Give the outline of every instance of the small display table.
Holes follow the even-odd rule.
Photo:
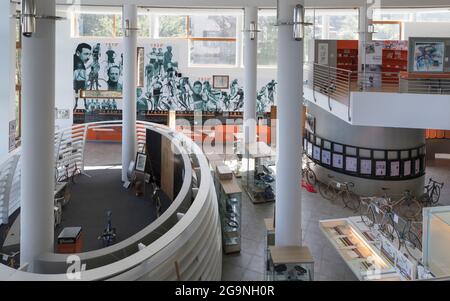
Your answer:
[[[284,246],[280,247],[274,246],[269,246],[269,280],[274,281],[314,281],[314,260],[308,247],[304,246]]]
[[[65,227],[61,232],[58,237],[57,249],[56,253],[69,254],[78,253],[82,253],[82,245],[83,241],[82,232],[82,227]]]

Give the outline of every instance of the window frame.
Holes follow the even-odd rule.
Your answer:
[[[372,21],[372,24],[377,25],[399,25],[399,39],[397,40],[402,40],[403,38],[403,21],[398,21],[388,20],[382,21],[384,20],[379,20],[375,21],[376,20]]]

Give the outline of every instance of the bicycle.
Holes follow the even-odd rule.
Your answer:
[[[323,197],[333,202],[340,198],[343,202],[346,208],[356,211],[360,208],[360,201],[358,196],[350,190],[354,187],[354,182],[340,182],[336,181],[332,175],[327,175],[330,179],[327,185],[323,185],[323,184],[319,186],[319,191],[322,196]]]
[[[316,163],[312,162],[307,159],[305,161],[305,166],[306,167],[302,168],[302,178],[306,178],[306,181],[310,184],[314,186],[315,186],[317,182],[317,178],[315,173],[312,169],[310,165],[312,164],[316,165]]]
[[[441,189],[443,188],[444,184],[433,180],[434,179],[430,178],[428,184],[424,186],[425,190],[425,191],[421,198],[421,201],[424,206],[424,207],[428,207],[435,206],[438,204],[440,197]]]
[[[402,230],[399,234],[399,240],[398,249],[400,250],[402,246],[404,246],[408,256],[412,258],[417,261],[419,261],[421,257],[421,252],[417,252],[416,250],[421,251],[422,247],[421,236],[422,231],[421,228],[422,223],[420,222],[406,221],[405,225]]]
[[[14,269],[16,269],[20,266],[17,264],[19,261],[20,260],[16,260],[16,256],[20,254],[20,251],[19,251],[8,254],[0,253],[0,255],[2,258],[2,260],[6,262],[6,265]]]
[[[361,198],[361,204],[360,211],[361,219],[366,225],[369,229],[373,229],[376,225],[381,234],[385,237],[392,242],[399,241],[399,234],[395,226],[398,221],[398,217],[393,210],[392,206],[385,199],[376,197],[369,197],[367,198]]]
[[[417,220],[419,216],[422,211],[422,204],[413,196],[409,190],[405,190],[402,195],[400,199],[396,201],[390,201],[390,204],[393,209],[398,212],[404,217],[409,220]]]
[[[111,211],[107,211],[107,225],[103,232],[99,237],[98,235],[98,240],[102,240],[103,246],[103,247],[107,247],[115,243],[116,239],[116,228],[112,227],[112,221],[111,219],[112,213]]]

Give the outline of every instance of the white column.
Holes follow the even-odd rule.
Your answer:
[[[137,77],[136,73],[137,49],[137,30],[128,30],[129,36],[124,35],[124,62],[123,85],[123,120],[122,143],[122,181],[127,181],[127,172],[129,164],[135,159],[136,151],[136,83]],[[137,5],[123,5],[123,21],[129,20],[129,28],[138,28],[137,19]]]
[[[257,82],[257,36],[253,41],[251,38],[252,33],[247,31],[244,34],[244,61],[245,71],[244,94],[245,99],[244,104],[244,140],[246,144],[256,142],[256,104]],[[257,7],[251,6],[253,7],[246,7],[244,14],[244,26],[245,30],[250,30],[250,24],[253,22],[258,25],[258,12]]]
[[[359,15],[359,51],[358,49],[359,57],[359,65],[358,69],[360,73],[363,71],[363,67],[366,61],[366,52],[365,48],[367,43],[368,42],[372,41],[372,34],[368,33],[369,26],[372,22],[373,9],[368,7],[367,0],[363,0],[363,4],[360,8]]]
[[[21,224],[20,248],[21,264],[29,263],[29,272],[34,270],[34,260],[42,253],[53,252],[54,234],[54,131],[55,117],[54,113],[55,101],[55,21],[47,19],[36,19],[36,31],[31,38],[23,38],[22,63],[23,89],[22,112],[22,145],[21,198],[21,214],[20,218]],[[55,0],[36,0],[37,15],[55,16]]]
[[[276,210],[275,231],[276,245],[280,246],[293,245],[301,245],[301,190],[300,186],[301,176],[302,145],[301,130],[302,119],[303,77],[303,41],[294,41],[293,36],[293,25],[288,25],[278,26],[278,113],[277,140],[277,160]],[[292,22],[295,4],[303,4],[305,0],[279,0],[279,22]]]
[[[16,38],[15,32],[16,28],[15,19],[10,17],[11,15],[15,14],[15,9],[16,5],[7,1],[0,1],[0,40],[4,43],[2,47],[0,47],[0,70],[0,150],[0,158],[5,157],[9,151],[9,122],[15,119],[15,74],[16,70],[15,66],[16,56],[15,58]]]
[[[322,16],[322,39],[330,39],[329,34],[330,20],[330,16],[326,14]]]

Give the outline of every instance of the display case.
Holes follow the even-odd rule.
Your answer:
[[[234,176],[230,179],[219,179],[216,177],[217,184],[216,191],[218,195],[219,208],[221,219],[223,245],[223,249],[226,254],[240,252],[241,246],[241,210],[242,192]]]
[[[430,271],[436,278],[449,277],[450,275],[450,206],[442,206],[440,207],[436,207],[424,208],[423,215],[424,219],[423,234],[423,261],[424,267]]]
[[[369,231],[361,231],[357,225],[349,219],[330,220],[320,221],[320,228],[327,238],[332,244],[343,259],[358,279],[364,281],[369,280],[398,279],[402,279],[402,276],[398,273],[389,259],[384,256],[380,250],[381,245],[378,243],[378,239],[376,235]]]
[[[275,201],[275,151],[264,142],[259,142],[245,145],[243,161],[245,171],[241,173],[242,175],[242,184],[250,199],[254,203],[261,203]]]
[[[269,280],[269,267],[270,269],[269,260],[269,249],[270,247],[275,245],[275,229],[274,220],[271,218],[267,218],[269,219],[264,219],[265,229],[266,230],[265,237],[264,263],[265,279],[265,280]]]
[[[275,246],[269,246],[268,271],[268,281],[314,281],[314,260],[307,246],[285,246],[281,247]]]

